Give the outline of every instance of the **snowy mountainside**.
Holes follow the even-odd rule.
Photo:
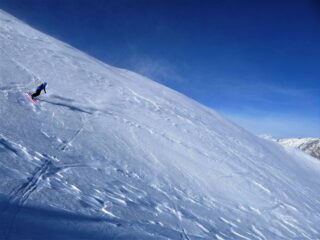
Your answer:
[[[273,141],[277,142],[282,145],[288,147],[293,147],[299,149],[304,152],[318,159],[320,159],[320,139],[318,138],[282,138],[278,139],[273,137],[269,135],[261,135],[262,138]]]
[[[278,141],[281,145],[294,147],[299,149],[314,157],[318,159],[320,159],[320,139],[318,138],[286,138],[284,139],[278,139]]]
[[[221,116],[214,111],[174,91],[135,73],[107,65],[67,45],[32,28],[6,13],[0,10],[0,235],[0,239],[205,239],[317,239],[320,235],[320,177],[320,162],[297,151],[286,150],[276,144],[254,136]],[[27,99],[24,93],[34,89],[36,85],[35,77],[48,82],[47,94],[41,95],[38,104],[34,105]]]

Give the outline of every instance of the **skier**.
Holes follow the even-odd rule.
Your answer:
[[[41,92],[43,89],[46,94],[46,89],[47,83],[45,82],[41,83],[43,82],[40,81],[36,90],[36,92],[31,95],[32,100],[33,99],[41,94]]]

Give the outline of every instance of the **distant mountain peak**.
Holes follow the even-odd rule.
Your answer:
[[[320,160],[320,138],[311,137],[303,138],[280,138],[278,139],[271,136],[273,135],[264,134],[259,136],[265,139],[274,141],[279,143],[284,146],[287,146],[296,148],[301,150],[309,155],[314,157]]]

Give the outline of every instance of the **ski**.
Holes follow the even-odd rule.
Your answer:
[[[32,98],[31,93],[27,92],[29,93],[25,93],[26,96],[31,103],[36,104],[37,104],[38,100],[36,98]]]

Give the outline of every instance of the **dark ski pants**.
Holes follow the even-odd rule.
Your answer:
[[[41,91],[42,90],[35,90],[37,91],[30,96],[33,98],[34,98],[40,95]]]

